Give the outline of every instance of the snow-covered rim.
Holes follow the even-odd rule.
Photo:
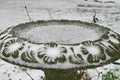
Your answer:
[[[50,20],[48,21],[42,21],[30,22],[22,24],[20,24],[14,27],[10,27],[0,34],[0,58],[8,62],[21,66],[30,67],[28,68],[45,69],[61,69],[82,68],[93,68],[98,66],[102,66],[109,63],[114,61],[120,58],[120,35],[105,27],[97,25],[98,24],[89,23],[80,21],[68,20]],[[37,23],[40,24],[47,23],[50,22],[62,22],[67,24],[72,22],[73,24],[76,23],[86,24],[91,26],[96,27],[102,30],[102,29],[106,31],[105,32],[99,39],[92,41],[84,41],[80,43],[74,44],[65,44],[49,43],[35,43],[28,40],[24,38],[17,37],[12,34],[12,31],[15,30],[16,27],[22,27],[26,25],[31,24],[33,25]]]

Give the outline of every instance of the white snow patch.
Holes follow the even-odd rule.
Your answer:
[[[100,49],[98,47],[94,46],[89,46],[91,47],[87,47],[88,52],[89,52],[94,55],[99,55],[100,51]]]
[[[8,47],[8,51],[10,52],[14,52],[15,51],[20,47],[21,47],[21,44],[19,43],[15,43],[13,44]]]
[[[29,28],[25,30],[18,30],[18,33],[16,30],[16,35],[14,36],[22,37],[30,40],[30,41],[39,43],[54,42],[65,44],[68,44],[79,43],[83,41],[92,40],[100,39],[98,38],[101,36],[102,32],[100,34],[100,31],[96,31],[96,29],[91,29],[88,27],[89,28],[83,26],[71,25],[55,25],[41,26],[37,25],[40,27],[35,27],[35,29],[33,25],[33,28],[29,29]],[[32,35],[32,39],[31,37]]]

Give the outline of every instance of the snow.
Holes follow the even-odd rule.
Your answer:
[[[38,80],[42,80],[42,76],[44,79],[44,72],[40,70],[36,70],[30,69],[25,68],[13,65],[3,61],[4,60],[0,60],[0,78],[1,76],[0,80],[11,80],[9,79],[14,80],[21,80],[19,79],[24,80],[31,80],[31,78],[26,74],[29,73],[32,77],[33,79]],[[25,69],[27,72],[27,73],[24,71]]]
[[[10,47],[9,45],[8,51],[13,52],[18,49],[21,45],[22,44],[16,43],[14,45],[13,43]]]
[[[20,23],[24,23],[29,21],[29,20],[25,11],[24,6],[27,6],[30,13],[31,18],[34,20],[50,20],[51,18],[49,15],[48,11],[46,9],[50,10],[53,19],[65,19],[76,20],[80,20],[90,22],[92,22],[92,16],[94,15],[94,11],[95,9],[97,13],[96,17],[100,20],[96,23],[98,24],[106,26],[115,31],[118,33],[120,33],[120,26],[119,28],[120,22],[120,0],[98,0],[103,2],[101,3],[97,3],[92,1],[94,0],[88,0],[88,2],[83,0],[0,0],[0,30],[2,30],[2,31],[11,26],[14,26]],[[29,76],[17,66],[13,65],[3,61],[4,60],[0,60],[0,80],[10,80],[8,79],[16,80],[20,80],[18,79],[25,80],[31,80]],[[116,65],[110,64],[103,67],[97,68],[97,70],[96,72],[96,69],[92,69],[88,70],[88,71],[93,78],[93,80],[98,80],[98,74],[97,71],[100,72],[102,72],[104,73],[110,69],[116,67]],[[36,80],[42,80],[40,77],[42,74],[44,77],[44,73],[43,72],[39,70],[27,69],[27,70],[30,74]],[[103,3],[106,1],[113,1],[116,3]],[[81,6],[77,6],[79,5],[83,5],[83,7]],[[107,68],[107,70],[105,69],[103,68]]]
[[[97,29],[95,28],[93,29],[92,27],[94,26],[89,26],[88,28],[88,25],[71,25],[71,23],[69,24],[64,24],[66,25],[57,23],[53,24],[52,23],[49,25],[43,24],[43,27],[40,23],[40,25],[38,24],[35,26],[29,25],[33,27],[31,28],[26,27],[25,29],[23,29],[15,30],[15,35],[16,33],[15,37],[16,36],[22,37],[28,39],[33,42],[39,43],[54,42],[62,44],[69,44],[78,43],[89,40],[96,40],[100,38],[100,37],[103,33],[99,29],[98,27]],[[32,39],[31,37],[32,35]]]
[[[60,56],[59,51],[56,49],[49,49],[46,51],[46,55],[49,56],[54,57],[52,58],[56,57],[55,58]],[[57,54],[54,54],[55,53]]]
[[[94,46],[90,47],[87,48],[89,52],[93,54],[94,55],[98,55],[100,51],[98,47]]]

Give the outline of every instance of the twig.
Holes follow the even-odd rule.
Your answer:
[[[30,74],[24,69],[20,67],[31,79],[32,80],[34,80]]]
[[[26,74],[32,79],[30,80],[34,80],[29,73],[25,70]]]
[[[51,19],[54,20],[51,13],[49,9],[45,8],[48,12],[50,16]]]
[[[99,73],[99,72],[95,67],[96,72]]]
[[[95,15],[94,13],[93,18],[93,22],[95,23],[99,21],[97,17],[96,16],[96,11],[94,10]]]
[[[30,22],[32,21],[31,17],[30,16],[29,11],[28,11],[26,6],[24,7],[28,17]]]

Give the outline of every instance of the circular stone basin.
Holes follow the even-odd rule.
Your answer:
[[[43,22],[45,23],[36,23],[33,25],[31,24],[25,25],[24,29],[23,27],[17,27],[13,28],[16,30],[12,31],[12,32],[14,36],[19,37],[25,38],[32,42],[39,43],[47,43],[52,42],[62,44],[73,44],[78,43],[89,40],[94,40],[99,39],[99,38],[105,31],[103,28],[102,30],[96,27],[92,27],[92,25],[90,25],[86,24],[86,26],[83,22],[82,24],[78,22],[68,22],[67,24],[62,21],[48,21],[47,23]]]
[[[114,61],[120,58],[120,35],[109,29],[105,27],[97,25],[98,24],[89,23],[80,21],[68,20],[51,20],[47,21],[42,21],[30,22],[17,25],[18,26],[11,27],[7,29],[3,32],[0,35],[0,58],[8,62],[21,66],[30,67],[28,68],[47,69],[69,69],[80,68],[78,69],[93,68],[98,66],[102,66],[109,63]]]

